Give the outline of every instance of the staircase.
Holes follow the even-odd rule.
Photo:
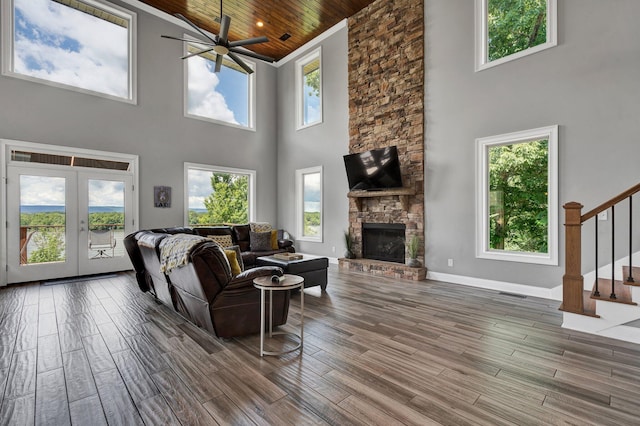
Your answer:
[[[563,298],[560,308],[563,312],[563,327],[631,342],[640,343],[640,308],[637,304],[640,300],[640,268],[633,265],[640,265],[640,253],[633,253],[633,195],[640,191],[640,183],[617,196],[582,215],[582,205],[575,202],[565,203],[565,273],[563,277]],[[594,226],[593,246],[583,251],[582,237],[584,232],[588,232],[587,224]],[[595,273],[587,274],[587,280],[582,274],[582,262],[585,256],[593,256]],[[598,214],[607,213],[610,224],[610,233],[599,229]],[[616,227],[616,212],[622,217],[623,226]],[[601,268],[603,254],[609,265]],[[602,234],[608,234],[602,243]],[[623,252],[622,257],[615,259]]]

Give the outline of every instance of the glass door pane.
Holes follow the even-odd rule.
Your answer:
[[[125,218],[125,186],[124,181],[88,179],[88,216],[87,220],[89,232],[88,255],[89,259],[102,259],[125,255],[123,243]]]

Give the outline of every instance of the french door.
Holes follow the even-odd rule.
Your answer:
[[[133,231],[133,179],[131,173],[126,171],[109,170],[43,165],[7,165],[7,283],[14,283],[76,276],[131,269],[131,265],[123,245],[123,237]]]

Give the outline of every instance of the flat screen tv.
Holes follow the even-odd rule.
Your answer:
[[[345,155],[344,159],[349,186],[350,190],[366,190],[371,191],[402,187],[402,180],[399,161],[396,146],[386,147],[387,148],[376,149],[360,153]]]

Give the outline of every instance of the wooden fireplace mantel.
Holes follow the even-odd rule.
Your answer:
[[[367,198],[391,196],[399,196],[401,202],[404,210],[409,210],[409,197],[415,195],[416,192],[414,188],[394,188],[380,191],[368,191],[360,190],[348,192],[347,197],[355,199],[358,211],[362,211],[362,199]]]

